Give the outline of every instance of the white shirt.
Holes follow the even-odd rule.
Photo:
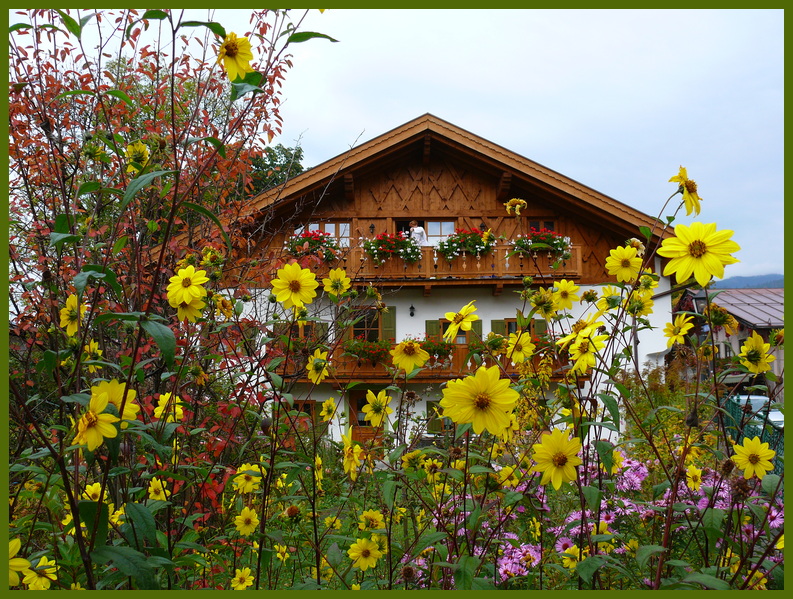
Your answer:
[[[426,233],[423,227],[419,226],[415,226],[410,228],[410,235],[412,239],[414,239],[419,246],[424,246],[428,245],[428,238]]]

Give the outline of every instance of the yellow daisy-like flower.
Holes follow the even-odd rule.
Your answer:
[[[55,561],[50,561],[46,556],[42,556],[36,566],[31,566],[31,569],[24,571],[24,577],[23,582],[27,585],[29,590],[47,590],[50,588],[52,581],[58,580],[56,572],[57,566]]]
[[[367,404],[363,406],[362,410],[365,414],[364,419],[370,421],[373,427],[379,427],[383,425],[383,421],[394,411],[389,405],[391,397],[387,395],[385,390],[380,390],[376,396],[371,390],[367,390]]]
[[[335,414],[336,408],[335,398],[330,398],[323,402],[321,411],[319,415],[322,419],[323,422],[327,422],[331,420]]]
[[[250,568],[245,567],[241,569],[235,569],[235,574],[231,581],[231,588],[234,590],[243,590],[253,585],[254,578]]]
[[[262,474],[261,468],[248,463],[244,463],[237,468],[235,476],[232,481],[233,487],[238,494],[247,494],[258,490],[261,482]]]
[[[363,571],[376,566],[377,560],[382,557],[382,553],[379,549],[376,543],[368,539],[357,539],[348,550],[348,556],[353,562],[353,566]]]
[[[243,536],[247,536],[255,532],[259,524],[259,520],[255,511],[247,507],[243,507],[239,515],[235,517],[235,526],[237,531]]]
[[[429,353],[421,348],[420,343],[412,339],[406,339],[397,345],[394,349],[390,351],[395,367],[403,369],[407,373],[412,372],[415,368],[423,366],[429,359]]]
[[[462,379],[450,380],[444,389],[440,405],[443,409],[443,416],[451,418],[456,424],[471,423],[475,433],[479,434],[484,430],[499,436],[510,423],[510,415],[520,395],[510,387],[510,379],[500,379],[500,370],[498,366],[488,367],[481,366],[475,374]]]
[[[702,481],[702,470],[698,468],[693,464],[688,466],[686,473],[687,486],[691,489],[695,491],[699,491]]]
[[[84,350],[83,361],[97,361],[101,359],[103,352],[99,347],[97,342],[91,339],[88,344],[84,346]],[[89,373],[93,373],[99,370],[100,366],[88,365],[87,369]]]
[[[680,166],[678,175],[671,177],[668,182],[675,182],[679,183],[679,192],[682,192],[687,215],[699,215],[700,211],[700,203],[701,199],[698,195],[696,182],[688,178],[686,168]]]
[[[513,198],[508,201],[504,205],[508,214],[516,216],[516,217],[520,215],[520,211],[528,206],[525,200],[517,198]]]
[[[87,412],[78,420],[78,431],[74,439],[74,443],[80,445],[87,445],[88,450],[92,452],[102,444],[105,438],[115,438],[118,433],[114,423],[119,422],[119,418],[111,414],[104,412],[109,402],[107,392],[96,395],[92,395]]]
[[[664,239],[657,253],[661,256],[671,259],[664,269],[663,275],[676,274],[677,283],[685,282],[693,274],[698,284],[704,287],[708,284],[712,277],[723,278],[725,265],[740,262],[730,254],[740,250],[740,246],[729,238],[734,234],[731,230],[716,231],[716,223],[705,224],[694,221],[690,227],[681,224],[674,227],[675,237]]]
[[[556,344],[561,346],[563,349],[578,338],[579,333],[586,329],[597,330],[605,324],[598,319],[603,315],[603,312],[598,311],[578,320],[571,326],[571,330],[569,334],[562,337],[556,341]]]
[[[531,341],[531,334],[525,331],[518,334],[514,333],[509,334],[508,346],[506,354],[515,365],[531,358],[535,349],[535,345]]]
[[[401,458],[402,468],[407,472],[422,469],[424,465],[425,457],[421,449],[415,450],[404,454]]]
[[[548,434],[543,435],[540,443],[533,445],[533,459],[535,463],[532,467],[532,471],[542,473],[541,485],[546,485],[550,482],[557,491],[564,482],[569,482],[576,479],[576,472],[575,467],[581,464],[582,460],[578,455],[581,450],[581,440],[577,437],[570,438],[559,429],[555,429]]]
[[[595,335],[593,329],[589,328],[582,330],[571,345],[569,350],[571,358],[576,361],[571,370],[577,371],[583,375],[587,373],[590,369],[595,367],[597,353],[605,347],[605,342],[608,338],[608,334]]]
[[[154,417],[160,419],[164,417],[166,422],[173,422],[182,421],[184,414],[181,404],[181,398],[178,396],[172,396],[170,392],[159,395],[158,404],[154,411]]]
[[[445,317],[450,323],[447,329],[444,333],[443,337],[448,340],[452,340],[457,337],[459,330],[468,331],[470,330],[473,322],[479,319],[478,315],[474,314],[476,307],[474,306],[475,300],[465,305],[459,312],[449,312],[445,314]]]
[[[351,279],[346,275],[346,271],[341,268],[338,268],[330,270],[328,278],[323,278],[324,291],[327,293],[338,297],[350,289],[351,285]]]
[[[123,400],[124,406],[121,416],[122,421],[121,428],[123,429],[128,427],[127,421],[136,421],[140,407],[135,401],[137,393],[134,389],[126,389],[126,384],[114,379],[107,381],[102,381],[90,388],[92,397],[103,394],[107,395],[109,403],[114,405],[120,413]],[[126,401],[124,401],[125,391],[126,391]]]
[[[359,530],[376,530],[385,528],[385,520],[383,514],[377,510],[366,510],[359,516]]]
[[[574,282],[563,279],[554,286],[554,298],[559,310],[566,309],[572,309],[573,301],[579,301],[579,297],[577,294],[579,287]]]
[[[601,291],[601,297],[596,302],[596,307],[599,311],[602,314],[616,308],[622,304],[622,295],[619,289],[609,285],[603,287]]]
[[[321,383],[329,374],[327,357],[329,352],[323,352],[318,349],[316,349],[308,362],[307,369],[308,378],[315,384]]]
[[[16,556],[21,547],[21,541],[17,537],[9,541],[9,549],[8,553],[9,557],[9,587],[17,586],[20,581],[19,572],[25,572],[31,568],[31,563],[26,559]]]
[[[65,308],[60,309],[60,327],[66,329],[66,333],[69,337],[76,335],[79,325],[80,320],[87,310],[86,304],[80,304],[78,310],[78,299],[76,295],[70,294],[66,301]]]
[[[732,459],[736,466],[744,471],[744,478],[749,479],[756,475],[761,480],[767,472],[773,469],[771,462],[775,455],[775,451],[769,449],[769,444],[761,442],[757,435],[752,439],[744,438],[743,445],[735,444],[733,447],[735,454]]]
[[[664,335],[668,338],[667,347],[671,347],[673,344],[677,343],[681,344],[685,343],[685,335],[694,327],[693,319],[690,315],[680,314],[674,318],[673,323],[667,323],[664,329]]]
[[[204,298],[207,294],[206,290],[202,285],[209,281],[205,270],[196,270],[191,264],[183,268],[178,270],[176,275],[170,277],[167,289],[167,296],[169,303],[172,307],[177,307],[184,303],[189,305],[195,300]]]
[[[343,444],[343,466],[345,473],[349,475],[352,481],[356,481],[361,462],[361,455],[364,449],[358,444],[353,442],[351,437],[352,433],[342,434]]]
[[[610,251],[610,255],[605,262],[608,274],[616,276],[618,282],[633,282],[638,276],[641,268],[642,258],[638,257],[636,248],[632,247],[620,246]]]
[[[756,374],[768,371],[771,367],[770,362],[776,360],[776,356],[770,354],[770,343],[765,343],[762,337],[755,331],[751,335],[742,346],[739,356],[742,364],[751,372]]]
[[[167,488],[167,483],[155,477],[151,479],[148,488],[148,498],[154,500],[166,500],[172,494]]]
[[[427,475],[427,481],[431,483],[437,483],[441,473],[440,472],[444,465],[439,459],[429,458],[422,461],[422,467]]]
[[[585,558],[586,554],[586,549],[580,549],[575,543],[562,554],[562,560],[563,566],[573,570],[575,569],[577,564]]]
[[[712,302],[703,310],[703,315],[713,327],[715,330],[719,330],[720,326],[724,328],[725,332],[728,336],[734,335],[738,330],[738,322],[726,309]]]
[[[225,68],[228,78],[232,82],[239,78],[244,78],[246,73],[255,71],[249,64],[253,57],[251,45],[247,37],[240,37],[239,39],[235,33],[229,32],[226,36],[218,51],[218,64],[222,64]]]
[[[276,558],[282,562],[282,563],[286,561],[290,556],[290,554],[287,545],[277,544],[274,547],[276,554]]]
[[[100,500],[101,487],[101,483],[97,482],[86,486],[82,494],[82,498],[97,502]]]
[[[190,302],[184,301],[177,303],[170,299],[169,298],[169,303],[172,307],[177,308],[177,317],[180,322],[186,320],[192,323],[202,316],[201,311],[206,307],[206,303],[199,298],[194,298],[189,301]]]
[[[126,172],[138,172],[140,168],[145,167],[149,160],[150,154],[148,146],[139,140],[128,145],[126,149],[126,156],[129,162]]]
[[[554,316],[559,308],[557,297],[551,288],[540,288],[531,294],[529,300],[531,305],[536,309],[537,313],[547,320]]]
[[[287,309],[294,307],[303,308],[306,304],[310,304],[316,296],[316,289],[318,285],[315,274],[309,269],[303,268],[298,263],[291,263],[277,270],[277,277],[271,281],[276,299]]]
[[[634,291],[623,301],[624,308],[627,313],[635,317],[646,316],[652,314],[653,310],[654,302],[651,294]]]
[[[325,527],[329,529],[336,530],[341,529],[342,525],[341,520],[337,517],[333,516],[329,516],[325,518],[324,523]]]

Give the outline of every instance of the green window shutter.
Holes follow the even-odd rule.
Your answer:
[[[441,333],[439,320],[425,320],[425,329],[426,337],[428,338],[432,337],[436,338],[440,338]]]
[[[547,331],[547,321],[543,319],[533,319],[532,323],[533,325],[533,334],[536,336],[544,335]]]
[[[439,408],[438,402],[427,402],[427,407],[426,407],[428,419],[427,426],[427,432],[434,433],[441,433],[443,430],[442,419],[435,417],[435,412],[434,408]]]
[[[329,323],[325,322],[314,322],[316,341],[321,344],[325,345],[329,344],[328,332],[329,330]]]
[[[396,306],[387,306],[387,311],[380,313],[380,325],[382,339],[389,340],[393,340],[396,342]]]
[[[491,332],[504,336],[506,336],[506,322],[502,319],[497,320],[491,320]]]
[[[482,338],[482,332],[483,328],[481,319],[476,319],[478,320],[472,322],[471,332],[473,333],[473,338],[480,339]],[[473,340],[474,339],[469,339],[469,342]]]

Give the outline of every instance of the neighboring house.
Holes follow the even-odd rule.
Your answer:
[[[707,304],[706,292],[709,296],[710,301],[725,309],[738,322],[738,329],[729,336],[723,327],[718,327],[713,337],[720,358],[728,358],[739,354],[746,339],[755,331],[767,342],[773,344],[773,331],[784,328],[784,288],[744,288],[738,289],[686,290],[679,299],[677,310],[690,311],[702,314]],[[769,395],[782,403],[783,397],[784,352],[781,346],[774,349],[775,361],[771,362],[771,371],[776,377],[778,381],[768,381]],[[727,384],[734,383],[746,377],[733,376],[726,379]],[[706,328],[700,331],[701,336],[707,332]]]
[[[266,266],[281,255],[284,242],[293,232],[307,228],[329,232],[346,252],[340,263],[361,292],[371,283],[381,292],[388,312],[372,311],[355,326],[354,335],[399,342],[408,336],[440,335],[444,329],[444,313],[456,312],[473,299],[480,319],[470,334],[458,336],[451,362],[428,368],[407,383],[419,399],[408,409],[419,419],[441,399],[441,382],[473,370],[473,363],[462,364],[471,340],[492,331],[505,333],[516,330],[515,313],[524,304],[515,292],[522,290],[524,276],[534,276],[535,286],[548,286],[563,278],[580,285],[580,293],[616,281],[607,274],[604,264],[610,250],[639,235],[639,226],[654,227],[655,219],[593,189],[427,113],[300,174],[282,186],[252,199],[245,226],[252,243],[248,260],[259,263],[258,284],[265,299],[274,271]],[[434,251],[438,242],[457,228],[487,229],[510,240],[532,228],[546,228],[571,238],[572,256],[556,271],[542,254],[535,261],[507,256],[509,247],[501,243],[491,255],[446,261]],[[322,402],[329,397],[340,399],[352,426],[353,439],[364,440],[372,434],[361,413],[367,389],[379,390],[389,384],[390,378],[383,367],[340,357],[338,346],[332,363],[341,380],[346,375],[364,383],[347,392],[328,379],[312,391],[310,401],[306,401],[308,385],[298,386],[293,393],[297,405],[315,420]],[[381,265],[374,264],[361,249],[362,240],[406,230],[414,218],[426,230],[431,245],[422,248],[422,258],[410,267],[395,258]],[[667,341],[662,332],[671,315],[669,278],[661,276],[653,315],[648,318],[655,329],[640,331],[635,344],[641,363],[664,355]],[[307,321],[302,334],[324,337],[332,347],[339,340],[335,328],[340,315],[325,313],[320,322]],[[519,217],[508,215],[504,204],[513,197],[527,202]],[[279,236],[256,236],[256,230],[281,231]],[[586,306],[576,303],[571,313],[575,320]],[[535,334],[545,331],[545,321],[534,321]],[[340,430],[332,425],[333,437],[339,439]],[[654,270],[661,272],[661,262],[657,259]],[[311,308],[321,308],[319,299]]]

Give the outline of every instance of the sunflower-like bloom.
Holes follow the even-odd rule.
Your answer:
[[[259,524],[259,520],[255,511],[247,507],[243,507],[239,515],[235,517],[235,526],[237,531],[243,536],[247,536],[254,533]]]
[[[536,309],[537,313],[545,319],[548,320],[555,315],[559,307],[556,296],[551,288],[539,288],[530,295],[529,300],[532,306]]]
[[[516,216],[520,216],[521,210],[527,208],[527,203],[525,200],[517,198],[513,198],[503,204],[504,205],[508,214]]]
[[[154,411],[154,417],[160,419],[164,417],[166,422],[176,422],[181,421],[184,415],[183,409],[181,405],[181,398],[178,396],[174,396],[171,400],[172,394],[170,392],[159,395],[158,404]]]
[[[52,581],[57,580],[57,566],[55,561],[50,561],[46,556],[42,556],[35,567],[32,567],[24,572],[24,577],[23,582],[27,585],[29,590],[47,590],[50,588]]]
[[[423,468],[426,459],[421,449],[416,450],[412,451],[405,454],[401,457],[402,467],[406,472],[418,470]]]
[[[776,360],[776,356],[770,354],[770,343],[765,343],[762,337],[754,330],[752,334],[741,347],[740,357],[742,365],[746,366],[749,371],[756,374],[765,372],[771,369],[770,362]]]
[[[675,237],[664,239],[658,251],[659,255],[671,259],[664,269],[663,275],[676,274],[677,283],[683,282],[693,275],[699,285],[706,286],[712,277],[723,278],[725,265],[740,262],[730,254],[740,250],[740,246],[729,238],[734,234],[731,230],[716,231],[716,223],[705,224],[694,221],[690,227],[681,224],[674,227]]]
[[[385,528],[385,520],[383,514],[377,510],[366,510],[359,516],[359,530],[376,530]]]
[[[667,347],[671,347],[673,344],[677,343],[681,344],[685,343],[685,335],[694,327],[693,319],[690,315],[678,314],[672,323],[667,323],[663,331],[665,336],[668,337]]]
[[[343,444],[343,466],[345,473],[349,475],[352,481],[356,481],[361,461],[361,455],[363,451],[362,447],[351,440],[351,432],[346,435],[342,434]]]
[[[559,310],[566,309],[572,309],[572,305],[573,301],[579,301],[579,297],[577,294],[579,287],[574,282],[563,279],[554,286],[554,299]]]
[[[231,581],[231,588],[234,590],[244,590],[248,587],[253,585],[254,579],[250,568],[246,567],[241,569],[235,569],[235,574]]]
[[[351,279],[346,275],[346,271],[341,268],[338,268],[330,270],[328,278],[323,278],[322,282],[324,286],[324,291],[327,293],[338,297],[350,289],[351,285]]]
[[[511,388],[509,379],[500,379],[499,366],[487,367],[481,366],[475,374],[462,379],[450,380],[444,389],[440,405],[443,409],[443,416],[451,418],[456,424],[471,423],[475,433],[479,434],[484,430],[499,436],[510,423],[509,415],[518,400],[519,394]]]
[[[60,309],[60,326],[66,329],[66,333],[69,337],[76,335],[79,325],[80,320],[88,308],[85,304],[80,304],[78,309],[78,300],[76,295],[70,294],[66,301],[65,308]]]
[[[577,564],[586,557],[587,549],[582,549],[574,544],[562,553],[562,564],[569,569],[574,570]]]
[[[767,472],[773,469],[771,462],[775,455],[775,451],[770,449],[768,443],[760,441],[759,437],[755,435],[754,439],[744,438],[743,445],[734,445],[733,447],[735,454],[732,459],[736,466],[744,471],[744,478],[749,479],[756,475],[761,480]]]
[[[128,164],[126,172],[137,172],[141,169],[138,167],[145,167],[148,162],[150,156],[150,152],[148,146],[139,140],[128,145],[126,149],[126,156],[130,163]]]
[[[535,345],[531,341],[531,334],[525,331],[518,334],[514,333],[509,334],[508,346],[506,355],[510,358],[515,365],[531,358],[535,349]]]
[[[692,464],[688,466],[686,473],[686,482],[688,487],[694,491],[699,491],[702,481],[702,470]]]
[[[182,303],[189,304],[196,299],[201,299],[207,295],[207,290],[202,286],[209,281],[205,270],[195,270],[194,266],[190,265],[178,270],[176,275],[170,277],[167,289],[167,295],[169,303],[172,307],[179,307]]]
[[[308,377],[315,385],[320,383],[329,375],[328,366],[328,359],[327,361],[328,352],[323,352],[318,349],[317,348],[309,359],[307,369],[308,373]]]
[[[262,474],[260,467],[248,463],[244,463],[237,468],[236,473],[232,481],[233,487],[238,494],[247,494],[258,490],[261,482]]]
[[[726,335],[730,336],[736,334],[739,325],[736,319],[723,307],[715,303],[710,303],[704,310],[703,315],[714,329],[718,331],[722,327],[724,328]]]
[[[602,288],[600,298],[596,300],[596,307],[601,313],[604,313],[614,309],[621,305],[622,301],[622,295],[620,290],[613,286],[607,285]]]
[[[579,334],[585,329],[597,330],[601,327],[605,326],[603,321],[599,320],[603,314],[602,310],[597,312],[591,313],[587,316],[580,319],[571,326],[571,330],[569,334],[560,338],[555,343],[564,349],[572,342],[576,340]]]
[[[277,270],[277,277],[271,281],[275,294],[276,300],[287,309],[294,307],[302,308],[307,304],[311,303],[316,295],[316,289],[318,285],[315,274],[309,269],[303,268],[297,263],[291,263]]]
[[[398,344],[394,349],[390,351],[395,367],[403,369],[407,373],[412,372],[415,368],[423,366],[429,359],[429,353],[422,348],[419,342],[412,339],[406,339]]]
[[[223,64],[230,81],[234,81],[238,78],[244,78],[245,74],[254,70],[249,64],[253,57],[251,45],[247,37],[238,38],[235,33],[229,32],[226,36],[218,51],[218,64]]]
[[[357,539],[348,550],[348,557],[353,561],[353,566],[363,571],[376,566],[377,560],[382,557],[382,553],[379,549],[377,543],[365,538],[363,539]]]
[[[17,586],[20,581],[19,572],[24,572],[31,568],[31,563],[26,559],[16,556],[21,547],[21,543],[20,539],[16,538],[9,541],[9,549],[8,553],[9,557],[9,587]]]
[[[575,362],[571,370],[577,371],[583,375],[587,373],[590,368],[594,368],[596,363],[596,356],[599,351],[605,347],[605,340],[609,338],[607,334],[595,335],[595,331],[589,327],[581,331],[571,345],[569,350],[571,357]]]
[[[652,294],[635,290],[629,294],[623,303],[624,308],[627,313],[635,317],[646,316],[652,314],[653,310],[654,302],[652,299]]]
[[[276,558],[283,563],[290,557],[290,554],[287,545],[277,544],[274,547],[276,554]]]
[[[97,361],[101,359],[103,352],[99,347],[97,342],[94,340],[89,340],[89,343],[84,346],[84,354],[82,359],[85,361]],[[87,367],[89,374],[99,370],[99,366],[90,365]]]
[[[567,434],[559,429],[555,429],[549,433],[542,436],[541,442],[533,445],[533,459],[535,463],[532,467],[532,471],[542,473],[540,485],[546,485],[550,482],[557,491],[563,482],[569,482],[576,479],[576,472],[575,467],[581,464],[582,460],[578,455],[581,450],[581,440],[577,437],[569,438]]]
[[[636,247],[631,247],[621,246],[611,250],[608,258],[606,258],[605,264],[608,274],[616,276],[618,282],[631,282],[636,279],[640,271],[642,262],[642,258],[638,257]]]
[[[206,307],[206,303],[199,298],[194,298],[188,302],[184,301],[177,303],[169,299],[169,303],[172,307],[177,308],[177,317],[180,322],[186,320],[189,322],[195,322],[197,318],[201,318],[201,310]]]
[[[675,182],[679,183],[679,192],[682,192],[687,215],[691,215],[693,211],[695,216],[700,214],[700,203],[701,199],[698,195],[696,182],[688,178],[686,168],[680,166],[678,175],[671,177],[668,182]]]
[[[450,323],[447,329],[444,333],[443,337],[448,340],[454,339],[458,334],[459,330],[470,331],[473,322],[479,319],[478,315],[474,314],[476,308],[474,305],[475,299],[467,304],[457,313],[451,312],[446,313],[445,317]]]
[[[148,498],[154,500],[165,500],[172,494],[167,488],[167,483],[155,477],[151,479],[148,488]]]
[[[322,419],[323,422],[327,422],[331,420],[335,414],[336,408],[335,398],[330,398],[323,402],[321,411],[319,415]]]
[[[103,443],[105,438],[115,438],[118,433],[114,423],[120,421],[118,417],[104,412],[109,402],[107,393],[100,393],[91,397],[88,410],[78,421],[78,431],[74,439],[74,444],[86,445],[89,451],[93,451]]]
[[[367,390],[367,404],[363,406],[362,410],[365,414],[364,419],[370,421],[373,427],[378,427],[382,426],[384,419],[394,411],[389,405],[391,397],[387,395],[385,390],[380,390],[376,396],[371,390]]]

